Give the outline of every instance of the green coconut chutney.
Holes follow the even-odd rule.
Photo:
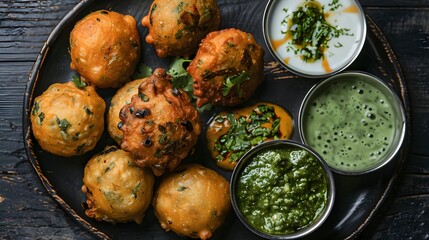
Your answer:
[[[359,171],[371,168],[379,163],[392,147],[397,129],[398,121],[391,98],[373,84],[358,79],[337,80],[330,84],[319,94],[314,96],[310,102],[304,113],[303,124],[303,131],[307,144],[317,151],[332,168],[344,171]]]

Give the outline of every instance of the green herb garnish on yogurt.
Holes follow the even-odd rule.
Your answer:
[[[333,26],[325,20],[325,16],[328,16],[324,11],[324,7],[317,1],[306,1],[303,6],[300,7],[289,15],[287,9],[283,9],[288,15],[281,22],[283,28],[282,33],[290,35],[291,41],[287,47],[287,51],[293,51],[296,55],[300,54],[305,62],[312,62],[324,58],[324,51],[328,48],[328,44],[331,39],[340,37],[340,36],[345,35],[352,36],[353,34],[349,32],[350,29]],[[330,5],[332,11],[340,6],[338,0],[334,0]],[[341,46],[341,43],[337,43],[336,46]]]

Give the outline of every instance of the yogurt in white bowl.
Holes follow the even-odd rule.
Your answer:
[[[310,78],[324,77],[332,75],[341,71],[348,67],[358,56],[364,44],[366,36],[366,22],[364,13],[362,8],[358,2],[353,0],[270,0],[267,5],[264,13],[263,22],[263,28],[264,38],[270,52],[274,57],[284,67],[295,74]]]

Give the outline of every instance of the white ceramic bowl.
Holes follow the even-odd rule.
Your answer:
[[[268,48],[273,57],[284,67],[288,70],[298,75],[309,78],[315,78],[331,76],[345,69],[356,59],[363,47],[366,36],[366,19],[362,8],[358,1],[352,0],[339,0],[337,4],[332,5],[332,0],[297,1],[295,0],[270,0],[266,6],[263,18],[263,32],[265,41]],[[292,43],[293,36],[289,34],[284,34],[289,30],[295,28],[292,18],[294,12],[300,7],[310,2],[319,2],[323,8],[324,16],[326,22],[337,29],[348,29],[345,34],[333,38],[328,41],[327,47],[323,51],[323,57],[314,61],[304,61],[302,53],[294,50],[303,48]]]

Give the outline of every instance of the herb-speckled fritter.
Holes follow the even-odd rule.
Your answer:
[[[154,0],[147,16],[142,19],[142,25],[148,28],[149,32],[146,38],[146,42],[154,45],[156,52],[159,57],[174,56],[189,56],[196,52],[201,41],[209,32],[218,30],[220,21],[220,15],[216,0]]]
[[[120,128],[122,124],[119,115],[121,108],[127,104],[131,103],[132,96],[138,94],[138,88],[140,84],[146,80],[146,78],[142,79],[137,79],[128,83],[118,90],[112,99],[109,110],[108,115],[107,121],[108,131],[111,137],[119,144],[121,144],[123,138],[123,134]]]
[[[134,95],[130,104],[126,105],[121,109],[120,116],[123,134],[123,140],[121,144],[121,148],[132,153],[136,160],[137,165],[151,168],[157,177],[167,170],[173,170],[191,151],[196,143],[201,130],[201,124],[199,114],[186,93],[178,89],[174,89],[171,83],[171,76],[166,73],[164,69],[157,68],[150,77],[139,86],[138,94]]]
[[[155,214],[163,228],[167,231],[171,230],[180,235],[196,238],[207,239],[211,237],[213,233],[224,221],[225,217],[231,209],[229,186],[229,182],[219,174],[212,170],[197,164],[190,164],[178,167],[174,172],[170,173],[164,177],[155,193],[152,203]]]
[[[67,156],[80,155],[94,148],[101,136],[104,129],[104,119],[105,103],[103,99],[98,95],[93,86],[80,85],[79,87],[73,82],[57,83],[53,84],[42,94],[35,99],[30,116],[33,135],[44,150],[51,153],[62,156]]]
[[[197,106],[200,107],[207,103],[215,105],[230,106],[238,105],[251,97],[263,79],[263,61],[264,51],[262,47],[258,45],[250,33],[246,33],[236,29],[227,29],[209,33],[202,42],[196,56],[190,64],[187,70],[194,80],[194,94],[197,98]]]
[[[84,170],[84,174],[82,190],[87,196],[87,208],[85,212],[88,217],[94,218],[99,221],[105,221],[114,223],[119,222],[132,222],[141,223],[147,209],[150,204],[153,193],[154,177],[150,169],[138,167],[135,162],[131,154],[113,146],[107,146],[105,150],[91,158],[88,162]]]
[[[88,15],[78,22],[76,24],[70,34],[70,48],[71,62],[70,67],[75,70],[88,81],[101,88],[118,87],[129,81],[132,74],[140,57],[141,42],[135,19],[129,15],[124,15],[111,11],[101,10]]]

